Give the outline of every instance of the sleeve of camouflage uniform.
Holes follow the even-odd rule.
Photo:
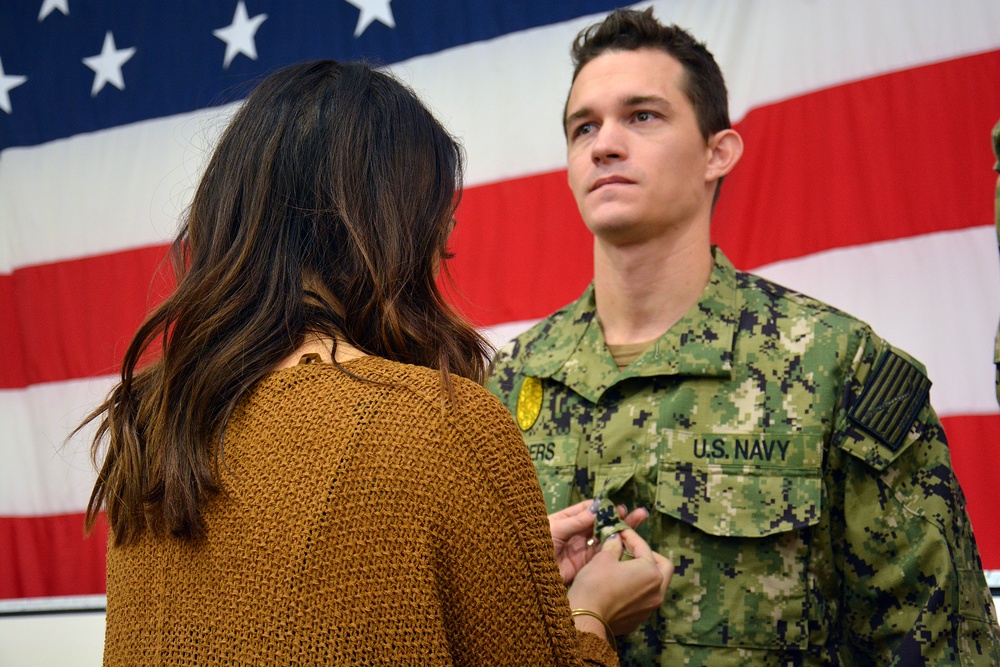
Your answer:
[[[995,199],[995,220],[997,229],[998,241],[998,246],[1000,246],[1000,121],[994,128],[992,134],[992,143],[996,161],[994,165],[994,169],[998,174]],[[998,324],[997,334],[995,340],[995,354],[994,361],[996,369],[996,392],[998,403],[1000,403],[1000,324]]]
[[[866,332],[854,360],[852,378],[847,382],[835,429],[835,447],[831,451],[834,480],[829,489],[830,512],[844,512],[833,524],[843,527],[843,551],[837,558],[843,579],[843,631],[860,664],[899,665],[1000,665],[1000,632],[967,513],[965,499],[952,468],[945,433],[927,398],[930,384],[920,364]]]

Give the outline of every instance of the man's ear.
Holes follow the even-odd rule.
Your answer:
[[[708,144],[708,148],[710,152],[705,178],[706,182],[716,181],[725,176],[734,168],[739,161],[743,153],[743,142],[741,136],[734,130],[730,128],[718,132],[711,137]]]

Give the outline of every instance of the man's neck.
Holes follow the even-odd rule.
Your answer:
[[[689,234],[680,238],[657,238],[641,244],[617,246],[595,238],[594,257],[594,284],[597,313],[601,321],[606,342],[610,344],[625,344],[649,341],[659,337],[684,316],[689,309],[696,304],[711,276],[713,261],[707,230],[702,233]]]

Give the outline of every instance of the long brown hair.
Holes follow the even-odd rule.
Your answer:
[[[204,534],[200,505],[219,490],[220,447],[227,420],[252,387],[312,334],[341,339],[368,354],[440,370],[447,388],[449,372],[483,382],[488,348],[484,339],[448,307],[436,285],[437,264],[444,256],[461,185],[462,149],[403,83],[364,64],[320,61],[287,67],[262,80],[235,115],[208,164],[171,254],[178,280],[177,290],[146,318],[126,351],[119,383],[88,420],[100,419],[92,450],[95,463],[107,446],[85,516],[88,531],[105,508],[115,544],[133,544],[145,530],[165,530],[179,538],[198,539]],[[159,348],[159,359],[141,368],[143,357]]]

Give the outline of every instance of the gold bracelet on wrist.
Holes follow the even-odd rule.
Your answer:
[[[578,608],[571,610],[571,618],[574,617],[583,615],[592,617],[596,619],[604,626],[606,633],[608,642],[613,650],[617,653],[617,644],[614,634],[609,625],[601,615],[588,609]]]

